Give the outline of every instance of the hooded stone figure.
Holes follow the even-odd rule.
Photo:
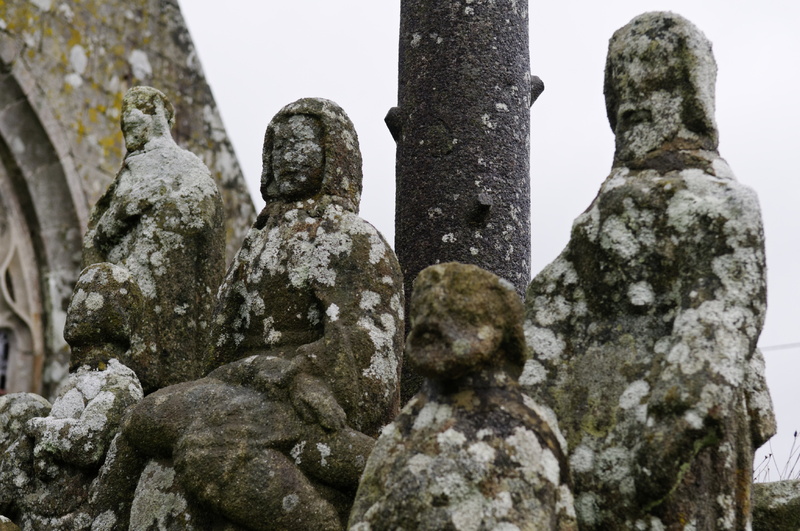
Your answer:
[[[220,291],[213,326],[214,343],[209,369],[254,355],[272,355],[303,360],[308,372],[324,381],[347,416],[348,424],[372,437],[396,414],[403,331],[402,279],[397,259],[381,234],[357,215],[361,189],[361,156],[354,127],[342,109],[330,100],[307,98],[285,106],[272,120],[265,134],[261,191],[266,205],[235,258]]]
[[[175,120],[173,107],[164,94],[154,88],[141,86],[132,88],[123,97],[121,124],[127,153],[116,179],[94,207],[84,240],[83,259],[84,266],[102,262],[110,262],[127,268],[136,280],[146,303],[143,318],[153,330],[147,339],[148,358],[141,357],[137,372],[146,393],[173,383],[202,377],[204,356],[209,340],[210,320],[215,294],[224,274],[225,250],[222,199],[208,169],[198,157],[176,145],[170,132]]]
[[[153,459],[137,485],[130,516],[131,526],[146,528],[151,522],[184,516],[155,514],[145,500],[164,490],[163,483],[149,477],[166,478],[171,495],[185,498],[188,515],[194,507],[224,521],[252,529],[341,529],[347,518],[358,481],[379,429],[396,413],[403,326],[402,277],[394,254],[379,233],[356,214],[361,186],[361,160],[354,127],[339,106],[324,99],[302,99],[282,109],[266,130],[262,191],[267,204],[237,254],[220,289],[214,317],[207,378],[168,387],[150,395],[133,410],[122,434],[137,451]]]
[[[567,440],[578,518],[582,529],[749,529],[753,454],[776,430],[761,357],[756,347],[767,306],[763,231],[756,193],[737,182],[718,152],[714,110],[715,64],[708,39],[686,19],[671,13],[646,13],[616,32],[610,41],[605,84],[608,117],[617,139],[613,168],[590,207],[576,219],[568,247],[531,282],[527,292],[525,333],[533,352],[520,381],[534,399],[553,408]]]

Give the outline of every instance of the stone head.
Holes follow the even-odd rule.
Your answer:
[[[71,349],[71,371],[83,365],[89,365],[94,368],[102,367],[110,359],[115,358],[136,371],[127,355],[131,345],[132,339],[142,317],[144,300],[139,287],[135,280],[127,269],[107,262],[93,264],[83,270],[76,285],[68,308],[64,336]]]
[[[624,165],[643,161],[657,152],[694,149],[715,150],[719,141],[714,119],[716,67],[710,42],[693,24],[679,15],[667,12],[651,12],[636,17],[628,24],[615,32],[610,40],[605,72],[605,84],[604,89],[608,119],[616,137],[615,165]]]
[[[362,177],[361,170],[361,156],[354,126],[342,109],[336,103],[320,98],[304,98],[286,106],[274,117],[267,128],[264,141],[261,192],[266,202],[279,200],[286,201],[309,199],[325,195],[338,197],[350,211],[357,211],[360,199]]]
[[[321,190],[324,155],[321,143],[322,139],[322,128],[319,120],[311,116],[298,114],[290,116],[286,121],[276,124],[273,138],[272,163],[272,186],[269,191],[282,199],[303,199],[314,196]]]
[[[169,136],[171,128],[174,124],[174,109],[171,103],[161,91],[148,86],[137,86],[128,90],[123,98],[122,107],[121,126],[127,149],[130,152],[141,150],[152,138]]]
[[[406,356],[412,367],[420,374],[438,380],[452,380],[488,368],[503,369],[514,377],[520,374],[524,361],[525,344],[523,328],[523,304],[513,285],[491,273],[475,266],[457,263],[448,263],[431,266],[423,270],[414,281],[410,310],[411,331],[406,342]]]

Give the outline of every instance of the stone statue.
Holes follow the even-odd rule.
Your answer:
[[[0,396],[0,514],[9,517],[18,517],[20,510],[20,487],[14,483],[17,479],[24,487],[28,484],[32,475],[32,447],[25,433],[27,422],[33,418],[48,416],[52,405],[44,398],[33,393],[13,393],[6,395]]]
[[[613,168],[592,205],[574,222],[571,240],[561,255],[530,282],[526,302],[526,337],[533,350],[520,381],[533,398],[553,408],[568,442],[577,516],[582,529],[749,529],[753,451],[773,434],[775,426],[760,353],[756,348],[767,305],[763,232],[756,193],[736,181],[726,162],[719,156],[714,113],[715,64],[708,39],[686,19],[671,13],[647,13],[632,20],[611,38],[606,68],[605,93],[609,120],[617,138]]]
[[[135,372],[127,365],[133,365],[131,344],[141,344],[137,330],[143,310],[143,298],[136,282],[126,269],[109,263],[99,263],[86,268],[79,278],[67,314],[65,338],[70,345],[72,354],[71,373],[61,386],[51,409],[26,421],[20,435],[4,454],[0,472],[0,492],[8,496],[0,508],[7,515],[13,515],[23,530],[70,531],[89,528],[93,520],[87,511],[90,486],[105,459],[112,441],[118,431],[123,412],[144,396]]]
[[[170,133],[174,120],[173,106],[161,92],[149,87],[133,87],[123,98],[121,125],[128,151],[116,179],[94,207],[84,241],[84,266],[101,262],[110,262],[126,267],[135,278],[146,301],[143,319],[150,323],[152,331],[148,338],[149,363],[140,363],[137,373],[146,393],[170,384],[202,377],[203,362],[209,342],[210,322],[216,291],[224,274],[224,242],[223,207],[220,193],[207,168],[195,155],[177,146]]]
[[[201,380],[167,387],[147,397],[134,409],[123,429],[123,439],[151,460],[136,486],[129,522],[145,528],[153,522],[191,517],[198,508],[221,521],[248,529],[341,529],[347,518],[358,481],[379,429],[396,413],[403,326],[402,276],[394,254],[378,232],[356,214],[361,190],[361,159],[354,127],[339,106],[325,99],[302,99],[282,109],[267,128],[261,191],[267,204],[237,254],[220,289],[213,325],[213,353],[208,360],[209,375]],[[181,502],[181,511],[165,506],[163,515],[140,501],[168,492]]]
[[[523,305],[513,285],[476,266],[450,263],[426,267],[415,280],[411,304],[411,329],[406,346],[407,359],[414,369],[427,378],[421,391],[383,431],[367,463],[350,520],[350,531],[471,529],[476,530],[502,529],[577,530],[562,439],[557,427],[540,414],[540,408],[520,390],[517,380],[524,364]]]
[[[361,189],[361,157],[354,127],[342,109],[332,101],[308,98],[286,106],[274,117],[265,134],[261,190],[266,204],[234,260],[221,287],[213,324],[214,350],[208,369],[256,355],[274,355],[303,364],[303,370],[322,380],[333,393],[352,427],[372,436],[396,414],[398,406],[397,386],[403,335],[403,300],[400,268],[390,247],[375,229],[357,215]]]

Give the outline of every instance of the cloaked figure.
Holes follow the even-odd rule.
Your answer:
[[[384,429],[367,463],[349,522],[350,531],[473,529],[577,530],[562,440],[557,427],[528,396],[524,396],[517,381],[524,362],[523,305],[512,284],[476,266],[450,263],[426,267],[415,280],[411,303],[411,330],[406,343],[406,360],[426,379],[422,389],[404,408],[397,418]]]
[[[146,302],[143,318],[150,326],[146,357],[141,359],[137,372],[146,393],[170,384],[195,379],[203,375],[203,364],[210,339],[210,321],[216,293],[225,271],[225,233],[221,195],[207,167],[197,156],[179,147],[171,136],[171,129],[175,122],[173,106],[162,92],[150,87],[139,86],[130,89],[123,98],[121,122],[127,153],[115,180],[94,207],[84,239],[83,266],[109,261],[129,270],[139,286]]]
[[[135,449],[151,458],[153,475],[167,468],[174,471],[175,483],[189,502],[219,519],[251,529],[341,529],[347,518],[358,481],[379,429],[396,413],[403,328],[402,276],[395,256],[379,233],[357,215],[361,186],[361,159],[354,127],[339,106],[325,99],[303,99],[284,107],[267,127],[261,191],[267,204],[237,254],[220,289],[206,378],[166,388],[149,396],[135,408],[122,433]],[[143,475],[136,489],[130,524],[148,525],[136,503],[160,487]]]
[[[520,382],[533,397],[554,409],[569,446],[569,462],[574,483],[576,512],[582,529],[749,530],[753,452],[774,433],[775,423],[765,379],[763,358],[756,347],[766,308],[764,236],[756,193],[737,182],[727,163],[720,157],[714,113],[716,66],[709,41],[694,25],[676,14],[658,12],[639,15],[611,37],[606,67],[605,92],[608,117],[617,140],[613,168],[592,205],[576,219],[568,247],[529,284],[526,301],[526,336],[533,351]]]

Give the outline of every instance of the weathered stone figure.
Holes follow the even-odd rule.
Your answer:
[[[92,522],[88,509],[89,488],[105,458],[112,440],[117,433],[124,410],[143,397],[142,388],[131,366],[131,344],[140,344],[138,329],[143,309],[143,298],[135,281],[127,270],[109,263],[101,263],[89,267],[82,272],[68,310],[65,337],[71,348],[72,372],[62,385],[49,413],[27,420],[21,435],[5,452],[0,469],[0,491],[4,496],[0,508],[19,523],[23,530],[46,530],[50,531],[88,529]]]
[[[302,360],[306,371],[325,382],[346,414],[349,425],[373,437],[397,412],[399,368],[403,336],[403,310],[402,279],[394,253],[376,229],[357,215],[362,183],[361,156],[354,127],[342,109],[330,100],[304,98],[283,108],[271,122],[265,134],[261,191],[267,204],[243,243],[222,285],[214,320],[214,353],[208,368],[270,352],[292,352],[281,357]]]
[[[396,412],[403,319],[402,279],[392,251],[375,229],[356,215],[361,187],[361,159],[354,127],[342,110],[331,101],[307,98],[286,106],[271,122],[265,137],[262,191],[267,204],[234,260],[220,291],[214,322],[214,352],[208,363],[213,369],[205,379],[164,388],[139,403],[122,433],[137,450],[153,459],[147,466],[153,482],[143,475],[137,486],[129,521],[145,528],[151,521],[182,517],[177,513],[159,516],[139,500],[166,490],[184,500],[181,506],[190,515],[194,506],[211,513],[213,518],[249,529],[341,529],[346,520],[365,461],[375,443],[371,436]]]
[[[13,481],[18,478],[19,483],[28,483],[32,474],[32,448],[30,443],[25,437],[27,422],[35,417],[47,416],[51,408],[50,402],[40,396],[33,393],[15,393],[0,396],[0,514],[12,517],[17,517],[19,513],[20,487]]]
[[[714,113],[715,64],[709,41],[688,21],[672,13],[647,13],[616,32],[610,42],[605,87],[608,116],[617,139],[614,166],[595,200],[574,223],[571,240],[564,252],[532,281],[527,292],[526,336],[534,356],[527,363],[520,383],[538,400],[553,407],[568,443],[578,519],[583,529],[749,529],[753,451],[774,433],[775,425],[763,372],[763,359],[755,346],[764,320],[766,293],[763,233],[756,193],[737,183],[726,162],[719,156]]]
[[[160,91],[149,87],[133,87],[123,98],[121,125],[128,152],[115,181],[94,207],[84,241],[84,266],[100,262],[110,262],[124,266],[132,273],[146,301],[144,319],[152,325],[153,332],[148,340],[150,363],[140,363],[137,372],[146,393],[172,383],[195,379],[202,376],[204,354],[209,343],[210,319],[216,292],[224,274],[224,242],[223,209],[221,196],[206,166],[193,154],[179,147],[169,133],[174,121],[172,105]]]
[[[476,266],[450,263],[426,267],[415,280],[411,304],[412,327],[406,348],[408,362],[427,379],[425,385],[381,435],[367,463],[350,520],[350,531],[410,529],[429,530],[454,529],[488,530],[493,529],[560,530],[577,529],[571,491],[567,482],[567,466],[559,430],[540,415],[538,406],[521,392],[517,379],[524,363],[523,307],[513,285]]]

